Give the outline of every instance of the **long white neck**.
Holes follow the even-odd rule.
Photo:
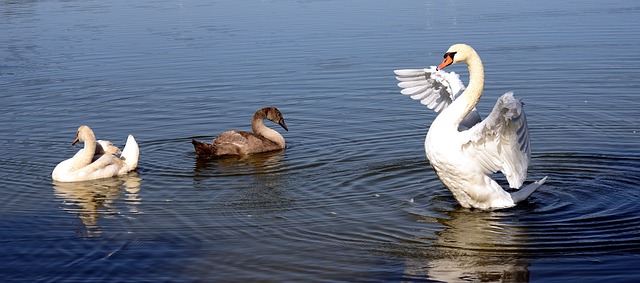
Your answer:
[[[254,118],[252,122],[252,129],[254,133],[259,134],[272,141],[279,145],[280,147],[284,148],[285,146],[285,141],[283,136],[278,132],[264,125],[264,120],[262,119],[258,119]]]
[[[474,50],[469,56],[466,62],[468,66],[469,74],[469,82],[467,87],[464,91],[445,111],[449,117],[449,121],[453,121],[456,129],[457,129],[462,120],[468,115],[477,104],[482,94],[484,83],[484,70],[482,62],[480,58]]]
[[[84,148],[78,151],[72,158],[73,162],[71,166],[70,171],[74,171],[84,167],[92,163],[96,148],[96,142],[95,137],[87,137],[87,139],[83,141],[84,145]]]

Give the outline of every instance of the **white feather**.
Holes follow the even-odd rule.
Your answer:
[[[522,191],[509,194],[490,178],[493,173],[500,171],[505,175],[511,188],[520,188],[526,179],[531,153],[530,139],[526,118],[521,100],[514,98],[512,91],[500,96],[490,115],[482,121],[475,106],[481,94],[484,83],[483,66],[476,52],[469,45],[453,45],[448,52],[455,54],[451,59],[453,63],[464,62],[468,64],[472,84],[466,90],[458,75],[453,72],[449,73],[432,67],[427,69],[408,69],[395,71],[402,94],[408,95],[439,114],[431,125],[425,141],[425,150],[430,163],[439,177],[462,206],[484,209],[493,209],[510,207],[525,199],[545,182],[546,178],[529,185]],[[454,58],[463,58],[456,62]]]

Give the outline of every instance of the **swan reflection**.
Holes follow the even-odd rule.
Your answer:
[[[54,194],[62,200],[64,210],[74,214],[77,214],[86,230],[86,236],[89,237],[101,236],[102,230],[97,221],[102,217],[106,218],[121,214],[122,209],[129,213],[138,213],[138,207],[141,200],[139,196],[140,184],[142,180],[137,172],[131,172],[125,176],[81,182],[53,182]],[[120,199],[123,199],[126,205],[125,209],[118,207],[116,201]]]
[[[444,230],[436,233],[436,239],[432,240],[435,246],[433,256],[428,259],[411,258],[406,264],[405,274],[410,277],[423,277],[444,282],[529,282],[528,262],[523,259],[522,252],[524,231],[519,227],[505,223],[509,214],[501,212],[479,212],[461,208],[459,210],[447,212],[448,219],[436,219],[441,224],[445,226]],[[433,222],[433,218],[424,221]]]
[[[285,173],[284,150],[243,156],[237,156],[207,160],[197,158],[194,170],[194,188],[212,191],[212,188],[220,188],[220,182],[234,185],[227,185],[224,190],[213,190],[218,196],[217,198],[224,201],[219,207],[230,205],[234,211],[243,210],[249,215],[258,215],[265,216],[284,211],[291,206],[293,199],[288,195],[290,186],[288,179]]]
[[[244,168],[253,171],[250,173],[265,173],[274,171],[281,167],[284,154],[284,150],[278,150],[269,152],[250,155],[232,156],[228,156],[212,159],[196,158],[195,171],[196,175],[204,174],[208,171],[215,171],[219,174],[232,174],[240,172],[246,173],[240,169]]]

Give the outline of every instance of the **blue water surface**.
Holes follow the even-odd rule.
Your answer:
[[[266,282],[324,281],[329,282],[640,282],[640,188],[640,103],[638,99],[640,83],[640,4],[635,1],[345,1],[277,0],[255,1],[120,1],[5,1],[0,4],[0,161],[0,277],[5,281],[89,282],[93,281]],[[483,114],[489,113],[500,94],[511,90],[525,102],[533,150],[529,182],[549,175],[548,181],[528,201],[510,209],[486,212],[461,208],[428,165],[423,148],[424,137],[436,113],[399,93],[393,70],[438,65],[449,45],[462,42],[474,46],[485,63],[486,85],[477,109]],[[70,184],[52,182],[51,172],[57,163],[72,156],[80,147],[70,146],[79,125],[89,125],[99,137],[122,147],[129,133],[139,141],[141,156],[137,172],[117,178]],[[197,160],[190,139],[208,140],[227,129],[249,130],[252,113],[264,106],[277,106],[284,115],[289,131],[267,124],[284,134],[287,150],[240,159]],[[465,66],[451,66],[467,82]]]

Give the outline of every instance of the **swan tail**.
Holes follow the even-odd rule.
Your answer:
[[[135,170],[138,164],[139,154],[139,147],[135,139],[132,135],[129,135],[125,146],[120,157],[125,163],[129,167],[130,171]]]
[[[534,192],[543,184],[544,184],[547,178],[547,176],[545,176],[545,177],[538,181],[534,182],[515,192],[510,193],[512,199],[514,203],[518,203],[526,199]]]
[[[218,151],[216,146],[215,145],[211,143],[201,142],[194,139],[192,139],[192,143],[194,146],[195,151],[199,158],[211,158],[218,157],[217,151]]]

